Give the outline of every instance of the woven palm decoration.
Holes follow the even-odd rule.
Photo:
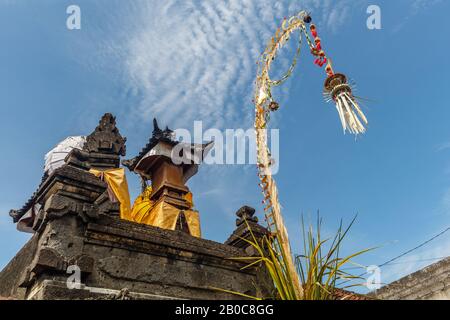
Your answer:
[[[255,108],[255,121],[254,125],[256,133],[258,174],[260,179],[260,185],[263,194],[265,207],[265,215],[269,230],[274,236],[274,244],[278,253],[286,263],[285,275],[294,285],[296,299],[301,299],[303,294],[302,286],[294,264],[288,236],[281,211],[276,183],[272,175],[271,168],[273,161],[268,147],[266,130],[270,117],[270,113],[278,110],[280,106],[272,97],[272,88],[281,85],[291,76],[299,58],[303,35],[314,58],[314,64],[321,68],[325,66],[327,76],[324,87],[325,100],[334,102],[344,130],[357,135],[365,132],[365,126],[368,122],[352,92],[352,86],[348,83],[346,75],[334,73],[330,60],[325,54],[315,25],[311,23],[312,19],[306,11],[302,11],[288,19],[284,19],[281,27],[277,29],[275,34],[262,54],[258,62],[258,71],[255,86],[254,100]],[[272,80],[269,75],[270,68],[279,51],[291,38],[295,31],[299,31],[298,45],[295,56],[287,72],[278,80]]]

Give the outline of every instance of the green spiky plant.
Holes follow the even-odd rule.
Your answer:
[[[354,281],[362,278],[351,274],[345,271],[344,267],[352,263],[354,258],[373,249],[373,248],[362,250],[344,257],[340,256],[343,241],[356,219],[356,215],[352,220],[348,226],[344,228],[342,220],[336,233],[333,238],[322,239],[321,232],[322,224],[322,220],[318,214],[317,219],[316,232],[311,225],[306,231],[303,216],[302,219],[303,249],[304,253],[297,256],[295,261],[298,273],[304,289],[304,300],[328,300],[333,298],[333,292],[338,286],[338,281]],[[362,284],[350,284],[340,289],[347,289],[351,287],[363,285]]]
[[[242,239],[252,246],[258,254],[252,257],[240,257],[232,258],[233,260],[246,261],[250,262],[241,269],[254,267],[260,265],[265,267],[272,280],[276,290],[274,296],[265,298],[285,300],[326,300],[333,299],[333,294],[338,285],[338,281],[343,280],[347,281],[361,279],[360,277],[352,275],[344,271],[344,265],[353,264],[352,259],[373,249],[365,249],[344,257],[340,257],[340,253],[343,241],[356,219],[356,216],[345,229],[342,220],[334,237],[325,239],[321,237],[322,220],[318,215],[317,219],[316,232],[311,224],[307,231],[302,216],[302,227],[304,250],[303,254],[296,256],[295,260],[297,271],[303,287],[303,296],[298,298],[295,294],[294,285],[289,276],[287,270],[285,258],[277,253],[275,246],[277,245],[276,238],[272,235],[265,236],[259,242],[255,237],[249,225],[247,224],[253,240]],[[262,299],[231,291],[221,290],[222,291],[254,299]],[[362,284],[352,284],[340,289],[344,289]]]

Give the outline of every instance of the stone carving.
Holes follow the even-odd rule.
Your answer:
[[[249,223],[258,223],[258,219],[255,215],[254,217],[255,211],[255,209],[251,207],[247,206],[243,206],[235,213],[238,217],[238,219],[236,219],[236,226],[238,226],[238,227],[246,221]]]
[[[161,130],[158,125],[156,118],[154,118],[153,121],[154,130],[153,131],[153,137],[160,140],[163,139],[171,140],[172,142],[175,138],[175,134],[174,131],[168,128],[168,126],[166,126],[165,130]]]
[[[230,237],[226,240],[225,244],[233,246],[244,249],[250,255],[256,254],[255,253],[252,246],[242,239],[254,241],[253,236],[255,237],[258,242],[261,239],[268,233],[267,229],[258,224],[258,218],[254,216],[255,212],[254,208],[247,206],[242,206],[236,213],[237,218],[236,223],[237,228]]]
[[[133,298],[130,293],[130,291],[128,288],[124,288],[119,291],[119,292],[114,294],[110,294],[107,298],[107,299],[112,300],[133,300]]]
[[[94,132],[87,136],[86,142],[83,148],[84,151],[90,152],[110,154],[125,156],[126,152],[126,145],[125,147],[126,138],[121,136],[118,129],[116,125],[115,117],[110,113],[104,114]]]
[[[104,114],[95,130],[86,138],[86,142],[82,150],[74,149],[68,154],[65,160],[66,164],[56,170],[49,176],[45,173],[37,190],[20,210],[12,209],[9,213],[15,224],[36,204],[41,203],[45,195],[55,183],[58,187],[54,191],[61,189],[59,193],[71,193],[70,197],[80,198],[80,194],[85,194],[91,192],[90,188],[97,183],[97,189],[99,183],[103,185],[105,184],[87,172],[90,168],[97,168],[101,169],[116,168],[120,166],[120,155],[124,156],[126,152],[125,143],[127,139],[121,136],[116,125],[115,117],[108,113]],[[88,207],[84,210],[80,209],[75,210],[69,201],[65,206],[71,206],[69,210],[74,210],[79,213],[83,220],[91,218],[97,209],[93,207]],[[33,229],[37,230],[45,219],[45,212],[38,211],[34,220]],[[103,212],[111,212],[114,216],[118,211],[117,205],[103,203],[102,208]],[[58,217],[58,214],[54,213],[52,217]],[[86,201],[91,202],[91,199],[83,199]],[[46,194],[46,199],[50,196]]]
[[[46,213],[46,217],[52,219],[60,218],[67,214],[74,214],[80,216],[85,223],[93,219],[98,218],[99,210],[96,204],[81,203],[70,199],[61,195],[55,194],[48,199],[45,204],[44,210]]]

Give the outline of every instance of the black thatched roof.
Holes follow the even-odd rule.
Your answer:
[[[152,135],[148,142],[145,146],[136,157],[122,161],[122,164],[130,170],[130,171],[134,171],[135,167],[144,156],[153,148],[160,142],[165,142],[173,146],[177,145],[179,142],[174,139],[174,132],[167,127],[163,130],[159,128],[156,118],[153,121],[153,125],[154,127]]]

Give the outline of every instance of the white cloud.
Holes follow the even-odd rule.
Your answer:
[[[155,115],[162,117],[164,121],[176,126],[188,123],[194,120],[202,120],[212,126],[221,127],[227,124],[245,121],[248,125],[252,114],[251,97],[251,87],[255,72],[254,64],[259,53],[270,34],[271,25],[275,16],[282,16],[282,8],[278,5],[263,1],[203,2],[196,4],[192,2],[169,2],[159,7],[148,7],[142,10],[142,20],[149,16],[149,10],[155,12],[156,19],[150,20],[142,26],[141,30],[130,37],[126,67],[128,75],[134,88],[144,93],[140,105],[134,112],[147,119]],[[242,114],[248,115],[241,120]]]
[[[440,143],[436,148],[436,151],[441,152],[439,151],[444,151],[450,149],[450,142]]]
[[[450,232],[448,232],[441,237],[435,240],[435,242],[431,243],[422,249],[417,253],[412,253],[394,262],[393,263],[382,268],[382,279],[383,285],[399,279],[423,268],[429,265],[437,262],[442,258],[450,256]]]
[[[443,194],[438,205],[438,212],[444,214],[444,219],[434,234],[439,236],[429,243],[417,250],[403,257],[392,263],[392,264],[382,268],[382,280],[384,284],[386,284],[399,279],[407,275],[423,268],[429,265],[437,262],[441,259],[450,256],[450,230],[445,231],[445,229],[448,224],[445,217],[448,217],[450,212],[450,187]],[[444,232],[440,235],[438,234]]]
[[[96,55],[98,59],[104,61],[108,57],[116,60],[113,66],[126,84],[131,95],[138,98],[138,105],[128,110],[130,122],[135,123],[137,119],[148,122],[155,116],[174,127],[185,127],[195,120],[203,120],[207,126],[228,127],[235,125],[242,127],[252,125],[253,113],[252,96],[253,82],[256,75],[256,61],[263,48],[283,18],[304,9],[313,11],[315,21],[322,25],[324,29],[336,30],[348,19],[349,9],[355,2],[345,0],[340,2],[311,0],[300,3],[263,0],[179,1],[139,1],[130,3],[120,2],[122,16],[113,16],[115,22],[102,24],[104,40],[97,44],[103,52]],[[120,31],[108,32],[108,24],[110,28],[120,26]]]
[[[412,10],[414,13],[418,13],[420,10],[424,10],[441,2],[443,1],[441,0],[414,0],[411,5]]]
[[[17,4],[17,0],[0,0],[0,5],[6,5],[4,6],[11,5],[15,5]]]
[[[428,9],[435,5],[436,5],[442,2],[442,0],[415,0],[410,3],[409,11],[405,16],[398,24],[393,27],[393,32],[399,32],[404,26],[408,24],[411,19],[412,18],[419,14],[420,14],[420,12]]]

